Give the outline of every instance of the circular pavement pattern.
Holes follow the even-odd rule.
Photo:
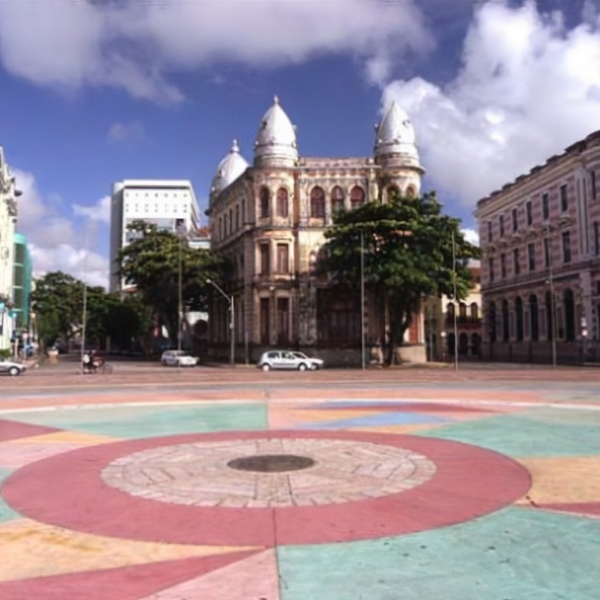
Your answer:
[[[486,449],[462,443],[426,437],[346,431],[249,431],[195,434],[107,443],[63,453],[29,464],[12,474],[1,487],[4,500],[22,515],[38,521],[78,531],[119,538],[189,544],[270,547],[278,545],[331,543],[393,536],[457,524],[499,510],[523,496],[530,488],[530,476],[526,469],[508,457]],[[228,462],[242,457],[288,454],[315,459],[315,465],[304,470],[266,474],[240,471],[227,466]],[[209,447],[214,453],[208,462],[200,455]],[[304,478],[320,473],[311,483]],[[285,490],[286,481],[296,482]]]
[[[102,472],[102,478],[109,485],[134,496],[146,497],[158,501],[205,507],[239,507],[256,508],[310,506],[366,500],[405,491],[430,479],[436,471],[435,464],[422,455],[405,448],[352,440],[273,438],[261,438],[253,440],[228,440],[164,446],[124,456],[110,463]],[[251,470],[231,467],[236,464],[250,466]]]

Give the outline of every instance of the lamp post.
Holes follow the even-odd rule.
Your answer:
[[[362,230],[360,235],[361,245],[361,253],[360,276],[361,298],[361,365],[363,370],[365,370],[365,364],[366,360],[365,353],[365,292],[364,269],[364,234]]]
[[[234,367],[235,361],[235,307],[234,296],[228,296],[222,289],[219,285],[210,279],[206,279],[207,283],[211,285],[229,302],[230,312],[230,365]]]
[[[453,325],[454,333],[454,366],[456,372],[458,369],[458,338],[457,315],[458,310],[460,306],[457,296],[456,267],[456,256],[455,241],[454,230],[452,230],[452,255],[453,295],[453,303],[456,304],[454,312],[454,321]]]
[[[548,242],[548,278],[547,283],[549,284],[550,292],[550,308],[551,312],[552,334],[551,346],[552,354],[552,368],[555,369],[557,365],[557,354],[556,341],[557,333],[556,310],[556,306],[553,275],[552,258],[552,251],[550,233],[550,227],[548,226],[545,231]]]

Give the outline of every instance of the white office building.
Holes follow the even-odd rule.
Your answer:
[[[122,291],[125,286],[118,276],[118,265],[116,261],[119,251],[131,241],[133,235],[128,229],[128,224],[138,220],[156,224],[159,228],[174,232],[183,231],[194,232],[198,229],[199,210],[197,200],[191,182],[187,180],[126,180],[113,183],[111,199],[111,238],[110,257],[111,261],[110,292]]]

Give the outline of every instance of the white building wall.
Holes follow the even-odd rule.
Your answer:
[[[136,220],[142,220],[176,233],[179,225],[190,233],[197,230],[199,218],[199,208],[191,182],[186,180],[127,180],[114,183],[111,199],[111,267],[110,291],[120,291],[125,286],[118,278],[117,253],[130,242],[130,237],[127,228],[130,223]]]
[[[12,301],[13,276],[14,264],[14,235],[17,218],[17,212],[15,178],[11,176],[10,170],[5,160],[3,148],[0,146],[0,294],[4,305],[0,309],[0,349],[10,349],[14,325],[14,321],[9,312],[10,308],[6,300]]]

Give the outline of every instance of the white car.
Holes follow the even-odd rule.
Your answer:
[[[306,370],[316,370],[323,367],[324,363],[322,359],[308,357],[304,353],[295,351],[288,351],[272,350],[262,354],[257,366],[264,371],[268,371],[272,369],[284,369],[305,371]]]
[[[0,359],[0,373],[8,374],[12,376],[20,375],[26,370],[26,366],[22,364],[10,361],[6,359]]]
[[[162,353],[161,362],[163,366],[193,367],[197,365],[199,359],[182,350],[168,350]]]

